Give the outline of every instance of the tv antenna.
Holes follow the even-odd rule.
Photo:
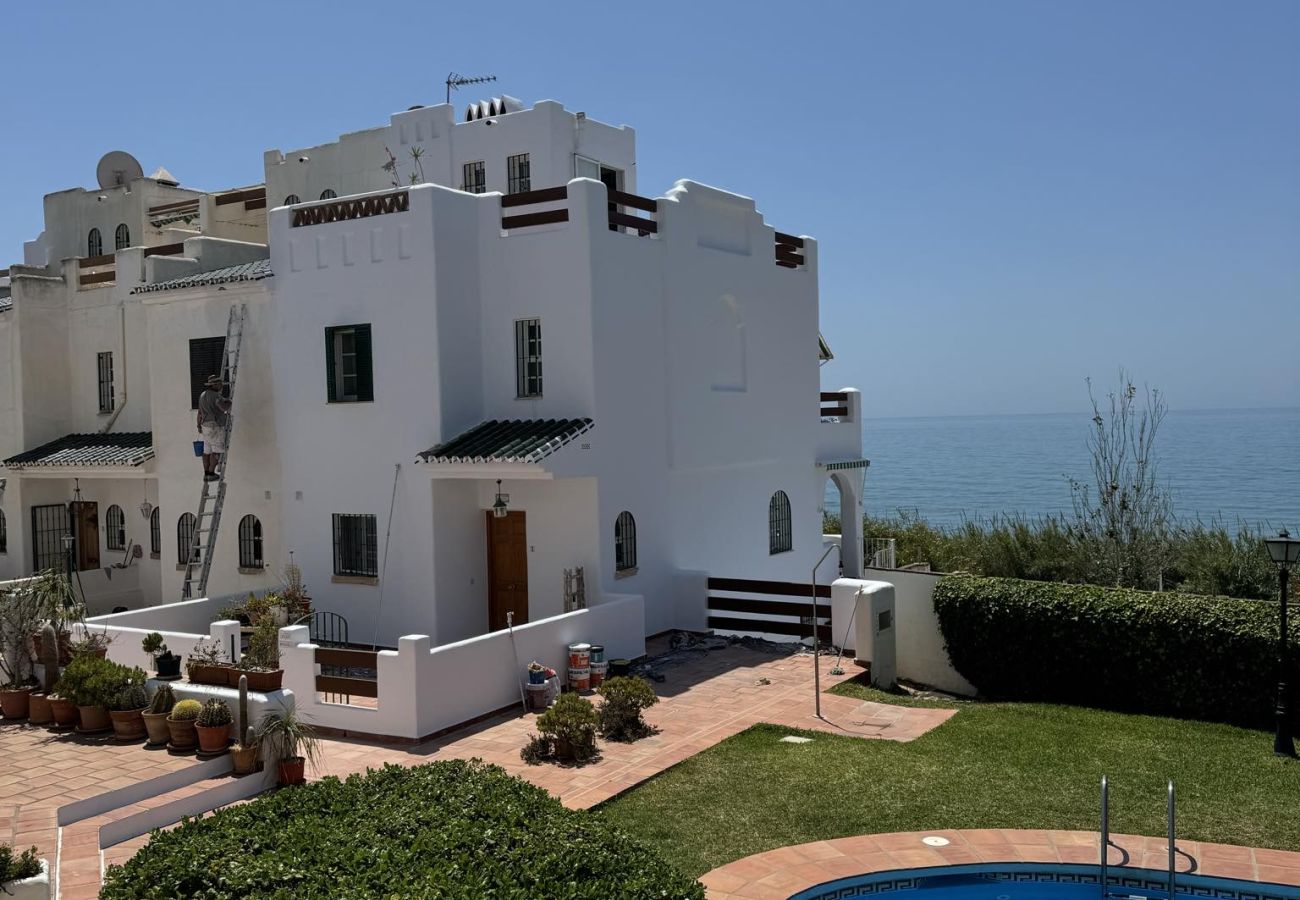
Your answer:
[[[479,84],[497,81],[496,75],[480,76],[469,77],[454,72],[450,72],[446,80],[446,102],[450,104],[450,96],[451,92],[465,85]]]

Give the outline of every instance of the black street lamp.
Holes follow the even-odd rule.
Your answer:
[[[1280,577],[1280,611],[1279,676],[1276,718],[1275,754],[1294,757],[1296,753],[1292,736],[1286,683],[1289,657],[1288,650],[1288,586],[1291,567],[1300,562],[1300,539],[1292,538],[1284,528],[1276,538],[1264,539],[1270,556],[1279,569]]]

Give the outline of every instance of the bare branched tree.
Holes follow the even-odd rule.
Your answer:
[[[1105,411],[1094,393],[1091,378],[1087,382],[1094,413],[1088,444],[1092,473],[1091,483],[1069,478],[1074,512],[1073,531],[1090,558],[1091,582],[1161,590],[1173,519],[1171,496],[1157,478],[1156,436],[1167,413],[1167,403],[1158,389],[1145,388],[1142,397],[1124,369],[1119,371],[1120,390],[1107,394],[1108,407]]]

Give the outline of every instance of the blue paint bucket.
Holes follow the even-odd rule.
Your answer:
[[[195,457],[200,457],[204,455],[204,451],[205,441],[201,440],[195,440],[193,443]]]

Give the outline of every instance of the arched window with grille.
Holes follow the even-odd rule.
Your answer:
[[[160,509],[156,506],[152,511],[150,519],[151,554],[155,557],[161,556],[161,526]]]
[[[179,565],[187,565],[192,548],[196,523],[196,519],[193,514],[186,512],[179,518],[177,526],[177,557]]]
[[[107,550],[124,550],[126,545],[125,516],[120,506],[115,504],[109,506],[105,514],[106,540]]]
[[[128,226],[124,223],[117,225],[115,236],[115,249],[120,250],[130,246],[130,232]]]
[[[300,203],[300,198],[295,194],[291,194],[286,197],[284,201],[284,205],[290,206]]]
[[[332,189],[326,188],[320,195],[320,199],[323,200],[333,199],[337,197],[337,193]]]
[[[240,522],[238,530],[239,552],[239,569],[259,569],[264,568],[262,524],[258,518],[251,514],[245,516]]]
[[[94,257],[102,255],[103,251],[103,246],[101,234],[98,228],[92,228],[89,233],[87,243],[87,257]]]
[[[0,554],[7,554],[7,526],[4,512],[0,509]]]
[[[637,569],[637,550],[636,527],[634,518],[630,512],[624,511],[618,515],[615,525],[615,557],[617,573],[629,573]]]
[[[773,555],[792,550],[792,518],[790,502],[784,491],[779,490],[772,495],[769,506],[769,553]]]

